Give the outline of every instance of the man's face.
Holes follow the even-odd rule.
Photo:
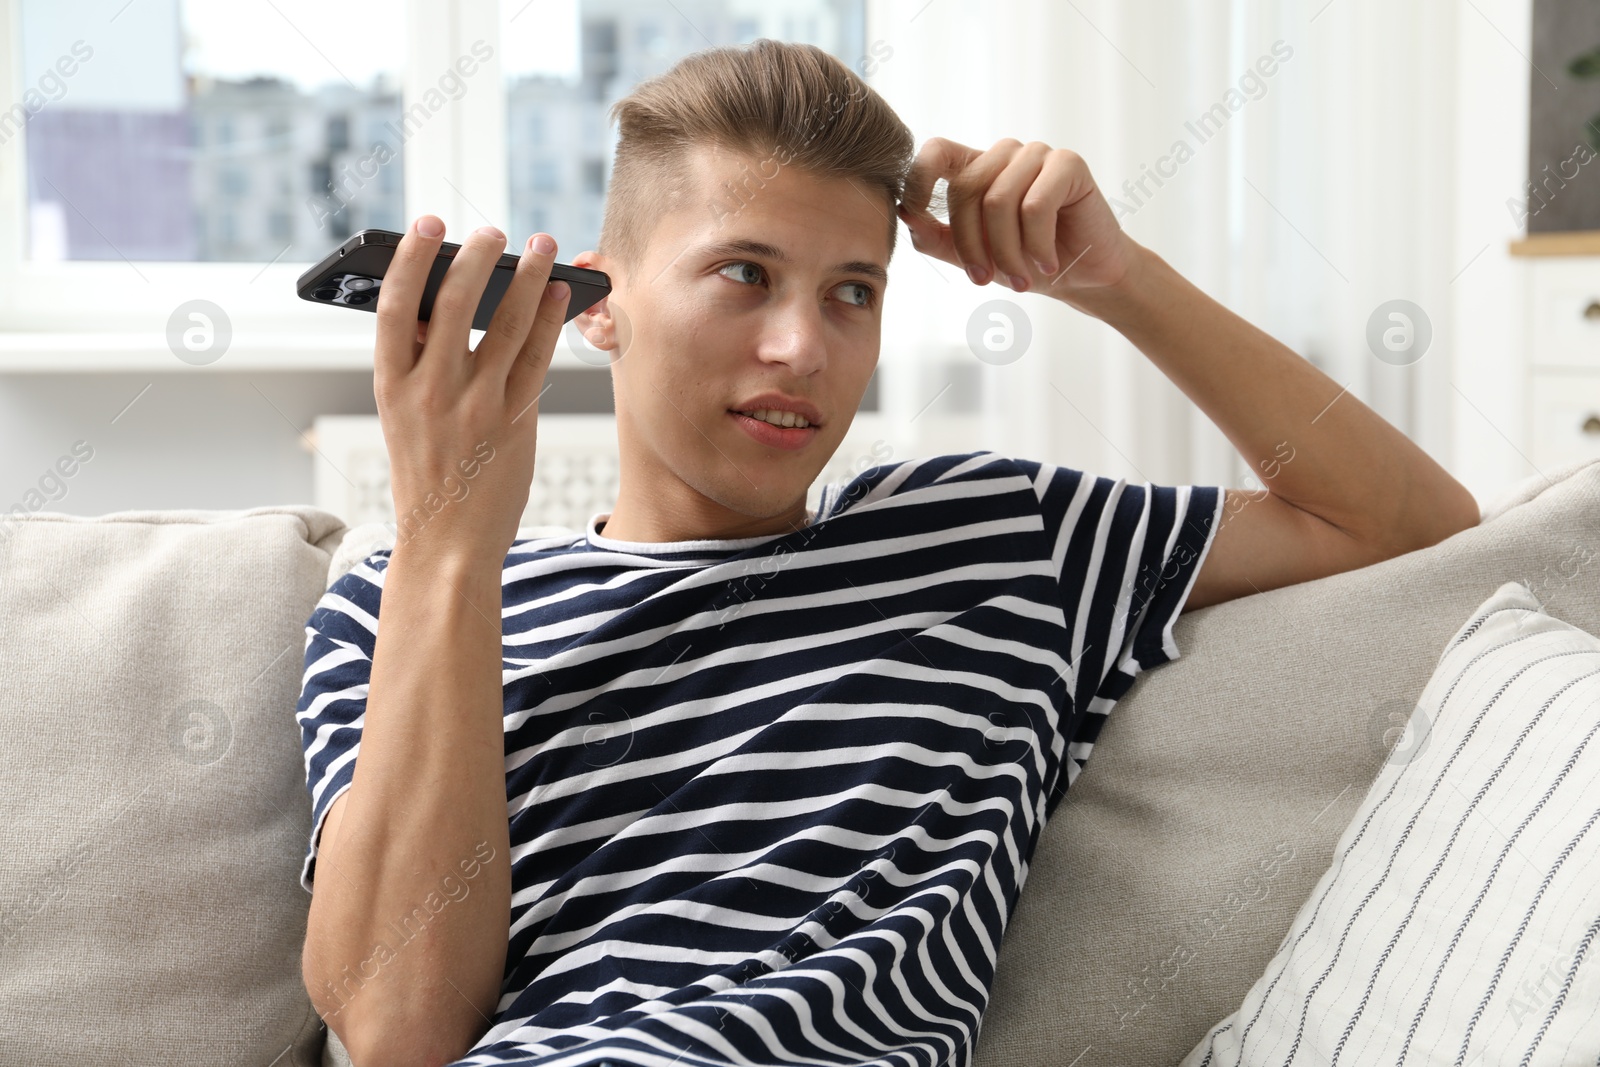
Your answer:
[[[787,531],[806,522],[806,493],[847,432],[878,360],[891,207],[885,196],[842,178],[819,178],[792,166],[708,147],[696,150],[689,163],[693,191],[678,208],[659,217],[640,264],[630,277],[600,254],[585,251],[571,262],[609,272],[615,288],[605,302],[574,320],[588,339],[610,350],[623,476],[618,504],[603,533],[620,539],[649,540],[751,536]],[[729,409],[749,410],[753,399],[770,392],[809,402],[821,414],[817,428],[799,434],[803,445],[789,450],[757,439]]]

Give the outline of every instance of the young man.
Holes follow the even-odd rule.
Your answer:
[[[572,260],[610,273],[615,290],[576,321],[612,358],[622,476],[617,504],[579,535],[515,541],[534,465],[537,403],[568,295],[546,281],[554,245],[529,243],[511,291],[477,350],[468,350],[468,319],[505,238],[492,228],[467,236],[424,330],[415,322],[419,291],[444,227],[426,215],[406,235],[380,297],[375,381],[403,538],[336,581],[310,618],[300,719],[316,823],[302,876],[312,900],[302,969],[311,998],[358,1064],[968,1064],[1001,939],[1042,827],[1087,758],[1106,715],[1141,671],[1178,656],[1171,629],[1180,611],[1372,563],[1432,544],[1478,521],[1475,500],[1416,446],[1306,362],[1206,297],[1122,232],[1080,157],[1007,139],[983,153],[934,137],[914,159],[911,133],[848,68],[813,47],[762,42],[698,53],[617,105],[620,135],[600,250]],[[874,466],[806,508],[806,492],[848,429],[879,355],[881,307],[898,211],[918,251],[1104,319],[1130,338],[1220,426],[1269,487],[1258,499],[1217,487],[1137,485],[987,451]],[[937,178],[949,179],[950,224],[925,212]]]

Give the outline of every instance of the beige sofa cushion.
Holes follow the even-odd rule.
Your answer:
[[[1288,935],[1237,1011],[1215,1024],[1182,1066],[1279,1067],[1286,1062],[1445,1065],[1471,1062],[1476,1067],[1562,1067],[1600,1063],[1600,970],[1594,958],[1600,800],[1600,638],[1546,613],[1523,583],[1508,580],[1453,634],[1402,735],[1337,842],[1335,858],[1301,906]]]
[[[311,815],[294,712],[302,672],[305,624],[325,586],[329,556],[346,529],[337,517],[312,507],[266,507],[240,511],[136,511],[89,518],[47,512],[0,522],[0,577],[7,599],[0,640],[0,939],[0,1063],[33,1065],[108,1063],[314,1065],[321,1061],[322,1031],[300,979],[300,957],[309,899],[297,879]]]
[[[1460,621],[1507,580],[1523,580],[1555,616],[1595,633],[1600,625],[1600,461],[1530,479],[1485,509],[1488,520],[1433,547],[1352,572],[1197,610],[1181,617],[1173,632],[1182,656],[1141,676],[1111,716],[1087,765],[1045,831],[1001,947],[996,982],[977,1048],[977,1067],[1171,1065],[1182,1059],[1215,1022],[1234,1010],[1271,958],[1299,908],[1332,859],[1334,845],[1382,765]]]

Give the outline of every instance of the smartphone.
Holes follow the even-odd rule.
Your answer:
[[[376,312],[379,288],[403,234],[380,229],[366,229],[356,233],[297,279],[297,293],[304,300]],[[604,297],[612,290],[609,278],[605,272],[554,262],[549,279],[567,281],[571,291],[563,321],[569,321]],[[512,280],[519,261],[519,256],[504,252],[491,274],[471,323],[473,329],[486,330],[499,303]],[[448,268],[461,245],[443,241],[432,266],[421,297],[418,319],[428,321],[437,292]]]

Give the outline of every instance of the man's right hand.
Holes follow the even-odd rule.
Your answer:
[[[515,276],[476,350],[469,347],[471,320],[506,241],[502,232],[486,226],[467,236],[440,285],[428,324],[418,320],[422,292],[445,232],[438,217],[423,214],[402,238],[379,294],[374,393],[390,461],[390,477],[399,528],[397,545],[422,545],[427,553],[502,560],[513,542],[530,494],[536,444],[537,402],[564,320],[570,288],[561,280],[547,285],[557,246],[548,234],[536,234],[524,248]]]

